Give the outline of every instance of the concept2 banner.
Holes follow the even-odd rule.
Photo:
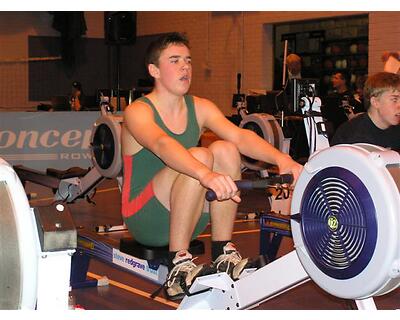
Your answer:
[[[43,171],[49,168],[53,168],[63,170],[72,167],[76,167],[87,168],[91,166],[91,157],[90,142],[93,124],[100,116],[100,112],[3,112],[0,116],[0,157],[13,165],[23,165],[38,170]]]

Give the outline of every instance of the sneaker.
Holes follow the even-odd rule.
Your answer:
[[[165,286],[168,299],[173,300],[182,299],[188,292],[189,287],[191,286],[197,276],[199,276],[204,268],[204,264],[198,265],[194,264],[192,256],[187,250],[182,250],[177,252],[175,257],[172,262],[175,265],[171,271],[169,272]]]
[[[223,249],[224,253],[219,256],[212,264],[212,267],[216,269],[217,272],[224,272],[228,273],[233,280],[238,280],[240,275],[247,265],[248,263],[248,258],[243,259],[232,242],[228,242]]]

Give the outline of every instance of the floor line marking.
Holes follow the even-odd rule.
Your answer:
[[[97,193],[101,193],[105,192],[114,191],[118,190],[119,192],[119,188],[118,187],[114,187],[112,188],[107,188],[96,191]]]
[[[237,231],[233,232],[234,235],[241,234],[255,233],[260,232],[260,229],[250,229],[252,230],[247,230]],[[211,234],[202,234],[197,237],[198,238],[204,238],[211,237]]]
[[[130,286],[114,280],[108,279],[110,284],[114,286],[127,291],[141,296],[149,299],[154,300],[163,304],[171,306],[171,307],[178,308],[179,304],[176,303],[168,300],[164,298],[157,297],[153,298],[150,298],[151,294],[146,292],[139,289],[134,288]],[[91,272],[87,272],[87,276],[98,280],[102,278],[102,276],[96,274]]]

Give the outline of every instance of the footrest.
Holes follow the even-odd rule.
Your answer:
[[[71,168],[64,170],[60,170],[52,168],[47,168],[46,173],[47,175],[55,177],[61,180],[63,179],[67,179],[77,177],[82,177],[88,173],[89,169],[85,169],[78,167],[71,167]]]
[[[158,247],[149,246],[143,245],[137,242],[131,237],[127,238],[122,238],[120,241],[120,251],[125,253],[142,259],[147,260],[168,259],[168,254],[169,250],[168,246]],[[189,250],[193,255],[197,255],[204,254],[205,251],[204,247],[204,243],[198,239],[191,241]]]
[[[290,220],[288,217],[282,218],[269,214],[263,214],[260,218],[260,255],[266,255],[269,261],[275,260],[278,252],[279,247],[281,243],[282,237],[292,237],[291,231]]]
[[[291,229],[290,222],[289,218],[283,218],[279,217],[269,214],[263,214],[260,218],[260,227],[262,231],[272,232],[280,234],[284,236],[292,237],[291,236]]]

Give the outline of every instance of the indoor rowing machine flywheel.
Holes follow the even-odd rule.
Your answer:
[[[302,265],[310,276],[321,288],[335,296],[350,299],[361,299],[384,294],[398,287],[400,283],[400,201],[399,193],[400,177],[400,157],[397,152],[366,144],[340,145],[325,149],[312,155],[299,178],[294,191],[291,207],[292,219],[291,227],[296,250]]]
[[[276,120],[274,116],[264,113],[254,113],[252,114],[246,115],[239,125],[242,128],[250,130],[254,132],[272,145],[279,150],[287,153],[290,147],[287,145],[288,141],[284,139],[283,132],[279,124]],[[262,170],[268,168],[268,164],[242,155],[242,162],[244,166],[252,170]]]
[[[96,121],[92,130],[92,135],[91,140],[93,164],[102,175],[107,178],[114,178],[120,175],[122,167],[121,148],[121,127],[122,117],[114,115],[104,115]]]

